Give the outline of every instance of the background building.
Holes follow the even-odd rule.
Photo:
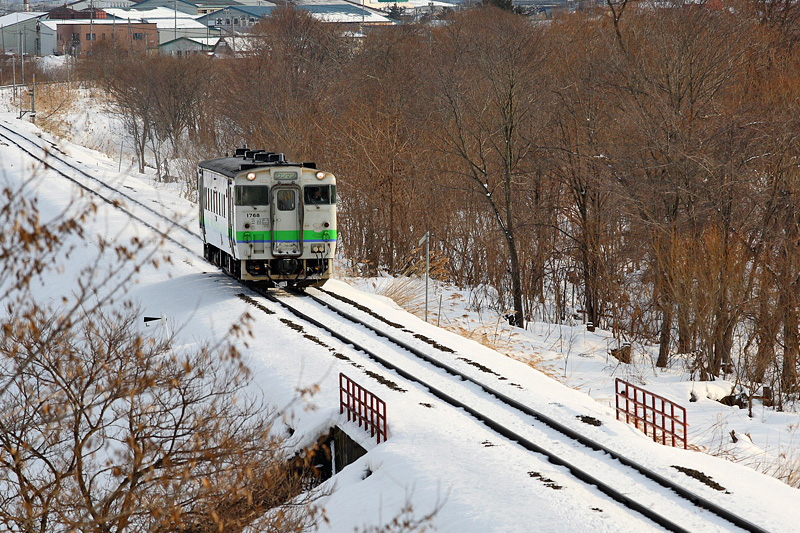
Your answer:
[[[38,21],[48,14],[44,12],[18,12],[0,16],[0,49],[7,54],[21,55],[23,53],[26,55],[36,55],[38,52],[37,30],[36,32]]]
[[[140,4],[133,8],[128,9],[110,8],[105,10],[109,17],[122,21],[126,21],[155,24],[158,29],[158,44],[160,45],[183,37],[191,39],[205,39],[217,37],[219,32],[196,20],[194,16],[173,8],[159,7],[140,8]]]
[[[75,57],[88,57],[95,46],[115,46],[118,52],[127,53],[135,53],[158,48],[158,30],[156,24],[137,22],[126,22],[107,19],[103,20],[42,20],[39,25],[40,45],[40,55],[71,55]]]

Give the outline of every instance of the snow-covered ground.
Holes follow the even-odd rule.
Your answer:
[[[517,360],[528,364],[567,386],[586,393],[599,403],[610,408],[615,406],[615,378],[619,378],[673,401],[687,410],[689,444],[692,448],[742,464],[777,477],[797,487],[800,482],[800,416],[797,404],[787,404],[783,412],[767,407],[758,399],[753,400],[753,417],[748,416],[748,410],[724,405],[718,401],[734,392],[735,382],[721,379],[714,381],[692,381],[683,359],[676,358],[669,369],[657,369],[654,364],[657,353],[657,346],[636,350],[633,364],[622,364],[609,353],[618,344],[610,332],[598,329],[590,333],[580,321],[569,324],[529,323],[524,331],[510,326],[495,310],[484,308],[479,312],[465,307],[471,297],[469,293],[447,285],[433,282],[429,301],[429,321],[483,343]],[[412,282],[390,278],[345,278],[350,285],[366,292],[387,293],[398,291],[412,301],[407,307],[418,316],[424,316],[424,280]],[[416,294],[416,298],[408,298],[408,294]]]
[[[259,387],[271,404],[283,408],[299,442],[312,440],[333,425],[341,425],[370,451],[327,483],[333,492],[323,500],[329,520],[322,530],[346,531],[391,520],[408,504],[418,517],[439,508],[431,523],[440,531],[636,531],[657,529],[653,524],[610,501],[606,496],[570,477],[567,472],[497,436],[468,416],[437,401],[426,392],[403,383],[406,393],[390,390],[282,324],[281,314],[256,317],[253,339],[242,349]],[[751,419],[745,411],[715,401],[731,392],[731,382],[693,383],[678,365],[667,371],[655,370],[646,354],[641,354],[634,365],[620,365],[607,352],[614,341],[608,331],[587,332],[583,325],[530,324],[526,331],[512,328],[492,310],[473,311],[468,292],[434,282],[431,289],[429,325],[421,319],[423,296],[411,304],[413,315],[381,296],[398,280],[351,278],[342,267],[336,279],[325,286],[414,331],[419,331],[518,384],[512,391],[520,400],[571,426],[581,425],[576,416],[591,416],[603,424],[584,428],[591,437],[685,484],[702,496],[723,503],[769,531],[793,531],[800,522],[797,490],[742,465],[766,471],[800,462],[797,412],[775,412],[758,404]],[[176,235],[197,254],[166,244],[172,263],[142,269],[129,293],[145,315],[165,317],[155,328],[175,328],[186,345],[223,336],[251,307],[236,296],[243,289],[201,259],[199,241]],[[104,180],[169,213],[193,231],[197,225],[194,205],[180,196],[176,186],[156,183],[151,175],[136,174],[120,126],[91,100],[82,98],[58,118],[59,130],[73,142],[54,140],[73,159],[81,162]],[[614,419],[614,377],[620,377],[677,402],[688,410],[690,451],[659,446],[634,429]],[[390,439],[378,446],[338,414],[338,372],[351,374],[387,402]],[[118,239],[148,233],[118,211],[102,206],[90,231]],[[38,194],[44,208],[56,210],[75,194],[75,187],[40,167]],[[0,146],[0,178],[14,182],[32,174],[32,161],[10,146]],[[67,291],[82,262],[98,257],[90,240],[60,276],[58,285]],[[33,138],[42,133],[7,107],[0,122]],[[724,494],[679,473],[672,464],[702,471],[725,488]],[[298,392],[318,384],[320,390],[310,398],[300,401]],[[422,280],[402,292],[424,294]],[[364,368],[386,373],[367,361]],[[3,92],[2,105],[9,106],[10,96]],[[106,156],[80,145],[106,150]]]

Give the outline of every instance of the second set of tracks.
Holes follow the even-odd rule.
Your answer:
[[[765,529],[674,481],[516,399],[503,389],[520,387],[492,370],[473,363],[480,373],[493,376],[494,384],[456,367],[459,357],[456,351],[389,321],[358,304],[324,289],[309,289],[302,294],[260,290],[256,289],[258,293],[296,317],[361,352],[374,362],[406,381],[421,387],[437,399],[465,412],[495,433],[529,451],[543,456],[551,463],[567,470],[571,476],[597,489],[613,500],[637,512],[664,529],[675,532],[728,531],[734,528],[755,533],[766,533]],[[348,324],[384,340],[379,351],[353,339],[364,335],[346,333]],[[391,345],[404,355],[393,357],[386,345]],[[331,322],[330,313],[337,315],[342,321]],[[408,365],[408,354],[412,355],[416,363]],[[638,487],[637,494],[631,494],[631,485]],[[614,461],[626,468],[608,466]],[[329,312],[323,317],[318,311],[323,308]],[[453,381],[460,384],[454,393]]]

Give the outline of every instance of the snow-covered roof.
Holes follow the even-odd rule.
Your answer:
[[[198,7],[221,7],[231,5],[239,5],[239,2],[235,0],[170,0],[171,3],[175,1]],[[157,3],[159,0],[143,0],[137,5],[148,6],[152,3]]]
[[[345,2],[334,3],[326,2],[324,3],[294,5],[296,9],[309,12],[315,19],[325,22],[348,23],[384,23],[393,24],[392,19],[370,8]],[[236,6],[230,7],[226,11],[239,11],[257,18],[268,17],[277,6],[271,5],[263,5],[261,6]],[[203,16],[211,20],[220,15],[218,11]]]
[[[197,17],[161,7],[141,10],[133,9],[111,9],[105,10],[108,14],[121,20],[125,20],[138,21],[156,24],[159,29],[177,28],[178,29],[202,29],[204,32],[208,27],[196,20]]]
[[[183,12],[161,7],[154,7],[145,9],[125,8],[111,8],[103,10],[109,15],[124,20],[143,20],[154,21],[157,19],[194,19],[197,17]]]
[[[324,22],[351,23],[356,23],[360,22],[369,23],[385,23],[394,24],[393,20],[386,16],[365,8],[348,4],[342,4],[338,5],[314,5],[307,8],[311,13],[313,17]],[[297,8],[306,9],[306,6],[299,6]]]
[[[215,46],[221,38],[219,37],[200,38],[190,37],[184,37],[185,39],[190,40],[196,42],[205,46]]]
[[[239,5],[240,2],[233,0],[189,0],[189,3],[193,4],[199,7],[216,6]]]
[[[445,9],[450,8],[455,9],[459,4],[455,2],[448,2],[437,0],[406,0],[397,2],[398,7],[405,8],[431,8]],[[394,2],[390,2],[385,5],[392,6]]]
[[[240,0],[241,6],[236,7],[251,6],[275,6],[279,4],[271,2],[264,0]]]
[[[0,17],[0,27],[5,27],[32,19],[38,18],[43,16],[47,14],[46,12],[16,12],[1,16]]]
[[[143,22],[155,23],[158,29],[176,28],[177,29],[201,29],[205,32],[208,28],[205,25],[192,19],[179,18],[175,19],[144,19]]]
[[[224,36],[219,39],[218,44],[221,45],[225,45],[237,54],[247,54],[265,47],[264,40],[261,38],[249,36]]]
[[[163,47],[179,41],[187,41],[191,42],[196,43],[205,47],[213,47],[217,44],[220,39],[219,37],[200,38],[192,37],[182,36],[175,39],[162,43],[159,47]]]
[[[99,9],[128,7],[136,3],[134,0],[77,0],[69,4],[66,6],[78,11],[92,8]]]
[[[43,26],[53,29],[61,25],[87,25],[91,24],[95,26],[114,26],[112,25],[122,26],[129,21],[111,19],[44,19],[39,22]],[[135,20],[131,20],[132,23],[139,23],[146,22],[148,21]]]

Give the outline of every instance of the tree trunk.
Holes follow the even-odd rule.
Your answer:
[[[798,332],[798,310],[791,300],[791,295],[786,295],[782,294],[781,299],[785,304],[780,306],[783,311],[783,322],[784,350],[782,372],[782,387],[785,392],[793,392],[797,390],[798,380],[797,368],[798,358],[800,354],[800,335]]]
[[[771,317],[765,319],[767,323],[762,325],[758,326],[759,331],[757,335],[757,350],[755,364],[751,380],[756,383],[763,383],[767,369],[770,368],[775,360],[775,344],[780,325],[780,322]]]
[[[669,362],[669,354],[671,338],[671,334],[672,318],[673,312],[671,303],[662,302],[662,319],[659,338],[659,353],[656,365],[659,368],[666,368]]]
[[[678,340],[678,353],[685,354],[691,352],[694,338],[691,327],[690,312],[690,306],[687,300],[687,294],[683,298],[679,299],[677,306]]]
[[[515,241],[513,235],[507,234],[507,239],[511,264],[511,270],[512,286],[514,309],[514,325],[521,328],[525,327],[523,308],[522,288],[521,275],[517,250]]]

